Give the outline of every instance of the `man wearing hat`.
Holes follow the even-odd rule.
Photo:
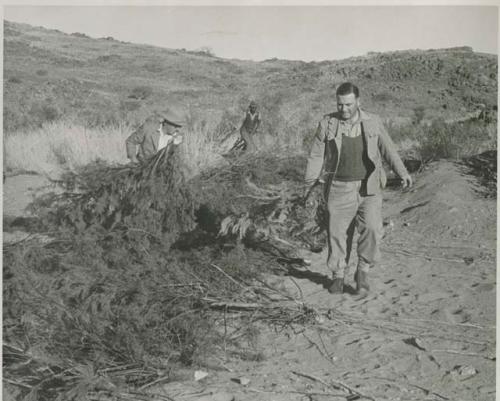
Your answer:
[[[255,138],[256,134],[261,122],[261,118],[256,101],[251,101],[249,106],[246,112],[241,126],[240,131],[241,138],[245,141],[247,151],[255,151],[257,148]]]
[[[182,142],[182,137],[179,133],[179,129],[184,125],[184,119],[180,113],[171,109],[164,112],[154,114],[145,120],[126,140],[126,148],[127,156],[131,162],[141,162],[153,156],[162,149],[171,144],[178,145]]]

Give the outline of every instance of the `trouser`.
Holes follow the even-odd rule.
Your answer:
[[[335,278],[343,278],[348,268],[354,233],[356,228],[359,233],[357,246],[358,262],[357,269],[366,272],[380,260],[379,244],[382,236],[382,216],[381,212],[382,202],[382,194],[370,195],[363,195],[365,189],[362,181],[345,182],[341,181],[333,181],[330,188],[328,199],[329,222],[328,229],[328,253],[327,266]]]
[[[255,132],[251,132],[243,127],[240,132],[241,137],[243,138],[246,144],[246,150],[250,152],[257,150],[258,146],[257,148],[256,134]]]

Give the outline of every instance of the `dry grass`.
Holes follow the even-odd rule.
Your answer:
[[[26,132],[20,132],[5,136],[5,169],[18,172],[28,171],[56,178],[66,171],[75,171],[84,166],[100,161],[112,165],[128,163],[124,141],[134,128],[126,124],[101,128],[86,128],[68,119],[44,124],[41,128]],[[224,117],[210,120],[194,117],[191,112],[186,128],[182,132],[184,140],[180,147],[181,157],[186,168],[186,175],[191,178],[205,169],[227,163],[223,155],[228,152],[232,142],[228,137],[234,139],[240,137],[235,124],[230,130],[220,130],[225,121]],[[260,149],[276,152],[278,154],[297,154],[303,151],[304,138],[308,134],[283,120],[278,126],[261,130],[256,141]]]
[[[115,127],[99,128],[86,128],[72,122],[60,120],[56,122],[46,124],[39,129],[24,133],[19,133],[5,137],[5,166],[7,170],[16,171],[27,171],[34,172],[55,178],[65,171],[74,171],[81,167],[102,160],[108,164],[125,164],[129,162],[126,156],[125,141],[132,131],[132,127],[125,125]],[[202,127],[200,123],[195,123],[193,127],[185,132],[181,151],[190,175],[194,175],[207,166],[213,166],[224,161],[216,143],[206,127]]]
[[[8,170],[19,171],[32,171],[52,177],[57,176],[65,170],[73,170],[79,167],[101,160],[111,163],[126,163],[125,138],[131,133],[131,127],[125,126],[89,129],[68,121],[61,120],[56,122],[46,124],[39,129],[29,132],[6,136],[4,140],[5,154],[5,165]]]
[[[221,149],[215,134],[216,124],[208,124],[204,121],[201,121],[197,119],[191,118],[187,128],[183,133],[183,141],[180,147],[182,160],[187,171],[185,173],[187,177],[193,177],[208,167],[211,167],[225,163],[224,158],[221,156],[225,149]]]

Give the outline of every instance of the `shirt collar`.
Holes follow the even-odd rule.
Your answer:
[[[370,117],[366,112],[361,109],[358,109],[359,115],[358,113],[358,118],[353,122],[341,120],[338,121],[342,124],[347,124],[353,126],[357,124],[370,119]]]

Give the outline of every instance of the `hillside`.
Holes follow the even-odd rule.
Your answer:
[[[385,53],[371,53],[365,56],[334,61],[312,62],[290,61],[274,59],[258,62],[222,59],[203,51],[197,52],[122,42],[111,38],[92,38],[80,33],[67,34],[55,30],[4,21],[4,129],[6,133],[35,127],[47,121],[72,117],[88,126],[94,126],[135,121],[145,115],[155,105],[176,101],[190,107],[194,113],[210,121],[219,121],[223,114],[232,121],[236,121],[250,98],[254,98],[261,104],[268,130],[297,129],[312,129],[319,117],[334,107],[333,93],[336,85],[346,80],[355,81],[361,89],[364,107],[392,120],[411,118],[418,107],[424,108],[426,118],[441,117],[445,119],[460,118],[465,113],[474,112],[481,103],[490,108],[496,107],[497,89],[497,56],[477,53],[466,47],[446,49],[414,50]]]

